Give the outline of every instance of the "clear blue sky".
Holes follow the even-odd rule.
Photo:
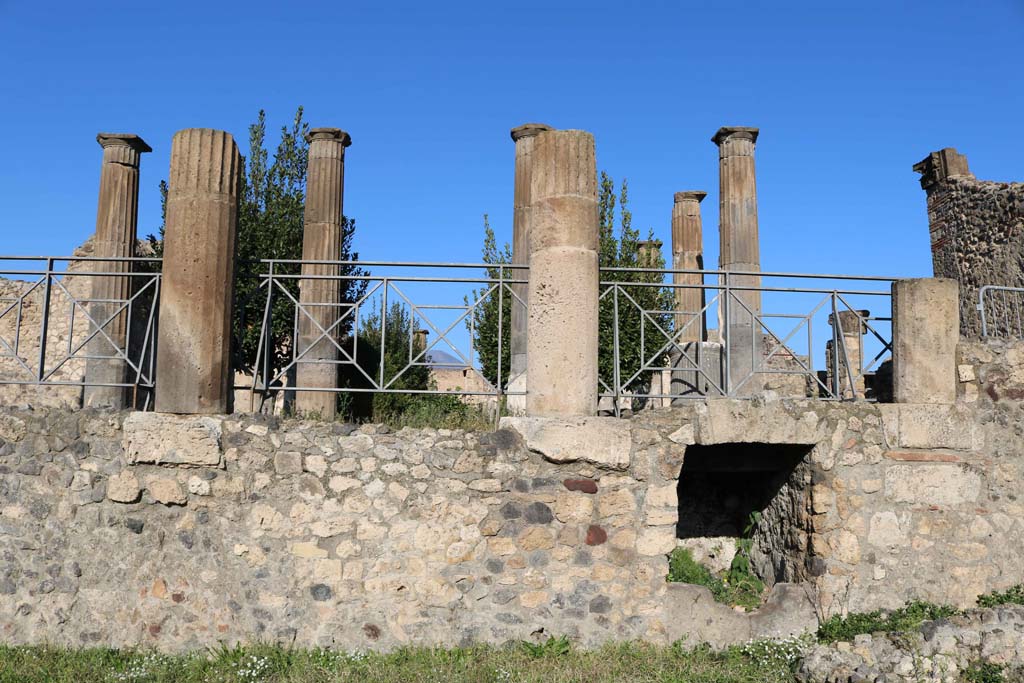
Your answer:
[[[477,261],[483,212],[489,213],[500,239],[510,239],[513,157],[509,128],[532,120],[594,132],[600,169],[630,181],[634,225],[668,240],[672,194],[685,188],[709,191],[704,203],[706,263],[717,263],[717,153],[709,138],[720,125],[760,126],[757,158],[763,269],[914,276],[930,274],[925,197],[910,166],[933,150],[952,145],[967,155],[976,176],[1002,180],[1024,180],[1024,0],[885,2],[782,2],[515,3],[277,2],[51,3],[0,0],[0,121],[5,137],[0,175],[0,253],[67,254],[93,231],[100,156],[96,132],[137,132],[156,150],[143,161],[140,235],[159,225],[158,181],[166,176],[171,135],[185,126],[230,130],[246,153],[246,129],[261,107],[274,128],[286,123],[300,103],[312,125],[344,127],[354,137],[347,164],[346,212],[358,220],[356,247],[364,259]]]

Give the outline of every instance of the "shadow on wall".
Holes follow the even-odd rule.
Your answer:
[[[712,445],[692,445],[687,447],[677,486],[679,508],[676,535],[682,545],[697,551],[694,556],[719,554],[703,559],[712,565],[727,566],[734,551],[735,539],[742,537],[754,514],[760,512],[760,517],[752,532],[753,548],[751,552],[755,573],[769,586],[779,582],[799,582],[808,578],[811,559],[808,552],[810,489],[811,485],[809,455],[814,446],[753,443],[727,443]]]

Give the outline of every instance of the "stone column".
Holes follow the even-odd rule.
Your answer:
[[[192,414],[230,413],[232,393],[231,331],[241,158],[232,136],[226,132],[208,129],[185,129],[175,134],[172,143],[166,218],[158,337],[155,409],[160,412]]]
[[[530,263],[527,350],[529,362],[526,408],[529,416],[588,416],[596,413],[598,385],[598,222],[595,150],[593,135],[576,130],[545,131],[535,137],[531,189]]]
[[[672,239],[672,270],[703,270],[702,223],[700,205],[707,193],[702,191],[675,192],[671,223]],[[678,338],[681,342],[702,342],[706,335],[706,315],[700,312],[700,320],[692,320],[705,306],[705,293],[700,287],[704,282],[703,275],[675,273],[672,281],[677,287],[674,292],[677,330],[687,327]]]
[[[349,134],[337,128],[315,128],[308,133],[309,151],[303,237],[303,260],[335,261],[340,258],[343,238],[343,199],[345,148],[352,144]],[[335,389],[338,384],[338,349],[332,341],[340,337],[336,330],[327,337],[320,338],[323,330],[328,330],[343,313],[340,303],[342,288],[339,279],[302,279],[300,283],[300,302],[305,310],[299,313],[297,348],[297,387]],[[337,397],[334,392],[297,391],[296,408],[300,413],[317,415],[323,420],[333,420],[336,414]],[[339,266],[304,264],[301,271],[304,276],[339,276]]]
[[[895,281],[892,288],[893,377],[893,395],[896,403],[953,404],[956,398],[956,349],[959,339],[959,288],[955,279],[921,278]]]
[[[867,330],[864,321],[871,313],[867,310],[838,310],[838,321],[830,314],[828,320],[834,331],[834,338],[826,343],[826,360],[828,384],[829,391],[837,391],[837,397],[845,399],[864,398],[865,392],[865,379],[863,375],[863,336]],[[839,349],[835,348],[835,341],[840,341]],[[851,374],[854,381],[851,385]]]
[[[754,151],[759,129],[747,127],[722,127],[711,139],[719,147],[720,193],[720,269],[726,271],[760,272],[760,267]],[[754,318],[761,313],[761,292],[734,290],[719,309],[722,318],[724,309],[728,310],[726,319],[720,320],[720,330],[727,348],[729,391],[741,396],[757,393],[764,379],[751,373],[760,367],[763,345],[760,323]],[[728,276],[730,287],[760,286],[760,276]]]
[[[531,210],[531,182],[534,144],[536,135],[553,129],[546,124],[529,123],[511,129],[511,137],[515,144],[513,229],[513,249],[512,260],[514,264],[529,265]],[[508,390],[513,391],[524,391],[526,387],[527,355],[527,307],[513,299],[511,306],[511,320],[504,324],[510,324],[510,367],[505,370],[508,374]],[[525,407],[525,396],[509,396],[508,408],[512,413],[522,412]],[[510,289],[525,303],[528,299],[528,284],[514,284]],[[506,272],[515,279],[524,280],[528,278],[528,270],[513,269]]]
[[[126,301],[132,294],[132,277],[116,275],[131,272],[130,262],[94,261],[84,268],[91,272],[112,274],[92,276],[89,314],[102,329],[88,344],[83,404],[87,407],[122,409],[126,403],[124,387],[94,386],[98,384],[122,384],[130,380],[125,360],[114,358],[119,352],[128,353],[129,321],[126,312],[118,313],[108,324],[103,324],[121,305],[116,301]],[[135,256],[141,154],[153,151],[139,136],[132,134],[99,133],[96,138],[103,151],[93,256],[110,258]],[[97,328],[90,324],[90,334]]]

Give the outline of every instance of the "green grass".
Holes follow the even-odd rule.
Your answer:
[[[0,683],[428,683],[794,683],[792,646],[767,642],[715,652],[705,648],[687,649],[679,644],[661,647],[637,643],[611,644],[595,650],[577,650],[565,639],[553,639],[538,645],[444,649],[403,649],[387,654],[362,653],[348,654],[325,650],[295,650],[266,646],[225,649],[189,655],[169,656],[149,651],[120,651],[105,649],[72,650],[46,647],[0,647]]]
[[[730,570],[721,576],[717,576],[706,567],[694,560],[689,550],[681,547],[674,549],[669,558],[669,573],[666,581],[700,585],[708,588],[717,602],[733,606],[741,606],[749,611],[761,606],[765,588],[764,584],[750,571],[749,562],[744,562],[739,554]]]
[[[962,678],[967,683],[1003,683],[1007,680],[1004,675],[1005,670],[1003,666],[997,664],[981,662],[973,662],[963,674]]]
[[[896,610],[880,610],[864,613],[851,613],[845,616],[836,615],[822,623],[817,633],[818,640],[822,642],[850,641],[857,635],[879,632],[907,632],[915,630],[925,621],[946,618],[958,614],[959,610],[951,606],[934,604],[920,601],[913,601]]]
[[[1017,605],[1024,605],[1024,584],[1018,584],[1003,592],[993,591],[982,595],[977,598],[978,607],[989,608],[1002,605],[1016,604]]]

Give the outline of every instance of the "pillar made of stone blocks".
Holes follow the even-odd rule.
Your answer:
[[[959,289],[956,280],[935,278],[897,280],[892,287],[893,378],[893,398],[898,403],[953,404],[956,397],[956,349],[959,339]]]
[[[126,395],[124,387],[98,385],[123,384],[130,380],[126,361],[115,356],[128,353],[129,320],[126,312],[115,313],[132,294],[131,262],[125,261],[93,261],[86,267],[87,271],[104,274],[92,276],[89,311],[95,325],[90,324],[90,334],[97,331],[96,324],[103,327],[88,344],[83,404],[87,407],[120,409],[124,407]],[[107,258],[129,258],[134,256],[137,237],[138,195],[141,154],[153,151],[139,136],[132,134],[100,133],[96,138],[103,150],[93,256]]]
[[[830,391],[836,392],[836,397],[844,399],[865,398],[865,379],[863,375],[863,338],[867,330],[864,320],[871,314],[868,310],[845,310],[837,312],[838,322],[835,315],[829,315],[828,321],[834,331],[834,338],[826,343],[826,360],[828,387]]]
[[[515,144],[513,230],[512,263],[529,266],[531,213],[531,185],[534,143],[537,135],[552,129],[549,125],[537,123],[528,123],[512,129],[510,135]],[[510,368],[506,369],[508,376],[508,387],[510,391],[522,391],[526,388],[527,354],[527,309],[525,304],[528,300],[528,283],[511,285],[512,291],[524,304],[513,299],[511,306],[510,335]],[[524,396],[509,396],[509,409],[515,412],[521,412],[525,406]],[[512,269],[507,272],[513,279],[524,280],[528,279],[528,270]]]
[[[191,414],[230,413],[232,393],[231,331],[241,158],[231,134],[218,130],[193,128],[180,131],[173,137],[167,203],[158,337],[155,409],[160,412]]]
[[[711,139],[719,148],[720,206],[720,270],[756,273],[760,270],[757,203],[754,152],[759,129],[748,127],[722,127]],[[761,326],[757,319],[761,312],[761,296],[759,291],[735,289],[720,304],[720,328],[728,357],[728,378],[730,393],[741,396],[757,393],[761,383],[760,377],[752,372],[759,368],[763,344]],[[759,275],[728,275],[729,287],[759,287],[761,280]]]
[[[303,261],[336,261],[340,258],[344,233],[343,202],[345,150],[352,142],[349,134],[337,128],[314,128],[308,134],[309,145],[303,239]],[[341,306],[342,283],[338,278],[339,266],[307,263],[302,266],[301,275],[327,279],[300,279],[300,302],[304,310],[299,313],[297,343],[297,387],[335,389],[338,385],[338,348],[335,344],[340,335],[330,327],[345,313]],[[336,416],[337,396],[333,391],[297,391],[295,408],[301,413],[316,414],[329,421]],[[323,331],[330,331],[328,335],[321,338]]]
[[[565,417],[594,415],[597,408],[598,374],[598,222],[595,146],[592,134],[577,129],[541,132],[534,140],[531,188],[530,262],[527,334],[528,369],[526,407],[528,415]]]

